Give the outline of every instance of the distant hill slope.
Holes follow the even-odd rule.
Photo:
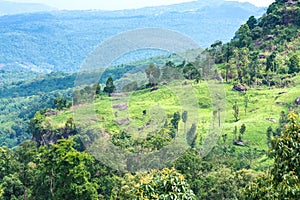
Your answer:
[[[52,11],[57,9],[43,4],[31,3],[23,3],[0,0],[0,16],[5,15],[9,15],[25,13],[29,13],[45,11]]]
[[[98,44],[107,38],[124,31],[138,28],[153,27],[175,30],[187,35],[199,42],[204,48],[216,40],[229,41],[241,23],[245,22],[250,15],[259,16],[264,12],[264,8],[258,8],[248,3],[229,2],[221,0],[214,0],[212,1],[198,1],[168,6],[154,7],[133,10],[117,11],[62,11],[4,16],[0,17],[0,68],[14,70],[24,69],[39,72],[49,72],[54,71],[75,72],[86,57]]]

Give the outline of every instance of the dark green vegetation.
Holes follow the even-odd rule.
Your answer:
[[[31,137],[27,130],[29,120],[32,118],[37,110],[55,107],[54,98],[61,97],[68,98],[69,102],[71,100],[72,88],[74,84],[75,75],[68,75],[61,73],[55,73],[42,76],[38,74],[22,72],[5,72],[0,70],[0,76],[2,79],[0,93],[0,123],[1,121],[0,130],[1,146],[3,145],[11,147],[15,146]]]
[[[300,96],[299,60],[300,56],[299,22],[300,4],[295,1],[278,0],[268,8],[267,13],[260,19],[250,17],[246,24],[242,25],[231,42],[224,44],[216,42],[204,52],[213,55],[217,64],[217,71],[207,68],[201,61],[177,63],[167,62],[162,66],[154,65],[143,66],[146,83],[142,84],[137,82],[125,87],[129,100],[123,105],[119,96],[109,96],[114,90],[119,78],[108,75],[102,85],[96,84],[76,89],[75,93],[78,101],[70,109],[66,99],[61,96],[53,98],[53,108],[37,111],[29,123],[29,131],[32,135],[32,141],[27,141],[13,149],[5,147],[0,148],[0,199],[217,199],[300,199],[299,175],[300,171],[300,128],[299,107],[294,100]],[[159,150],[175,139],[182,130],[185,134],[186,143],[191,147],[177,159],[170,162],[164,169],[132,173],[113,170],[94,158],[86,149],[91,141],[96,140],[100,132],[93,132],[93,125],[86,131],[79,123],[75,123],[73,117],[74,112],[88,112],[92,107],[98,118],[87,118],[81,121],[102,126],[101,132],[115,145],[126,151],[140,153]],[[181,88],[192,88],[199,101],[197,107],[201,117],[197,124],[187,124],[188,120],[193,117],[190,112],[181,109],[179,101],[175,94],[167,88],[177,81],[163,85],[161,81],[181,74],[185,77],[180,83]],[[140,138],[130,132],[121,129],[118,120],[126,117],[123,111],[127,109],[131,120],[144,129],[152,119],[150,114],[158,111],[150,108],[158,104],[165,109],[166,117],[158,120],[164,120],[164,127],[158,132],[147,131],[145,137]],[[217,129],[221,124],[223,133],[216,139],[216,145],[207,155],[200,157],[198,153],[208,135],[210,129]],[[226,105],[222,107],[213,107],[207,82],[213,86],[223,85],[226,92]],[[133,168],[142,163],[130,159]],[[211,82],[202,80],[211,75],[215,80]],[[93,103],[85,102],[91,97],[96,98]],[[220,124],[224,111],[226,114],[224,123]],[[140,71],[130,75],[136,76]]]

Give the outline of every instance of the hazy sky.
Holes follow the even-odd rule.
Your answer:
[[[89,9],[114,10],[123,9],[138,8],[148,6],[165,5],[169,4],[173,4],[183,2],[188,2],[193,0],[10,0],[8,1],[25,2],[30,2],[47,4],[47,5],[61,9],[75,10],[80,9],[80,10]],[[247,1],[257,6],[267,6],[276,0],[235,0],[233,1],[238,1],[245,2]]]

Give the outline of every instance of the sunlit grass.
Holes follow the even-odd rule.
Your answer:
[[[218,126],[218,119],[214,119],[212,111],[217,108],[213,106],[216,102],[214,95],[222,90],[226,91],[226,98],[223,100],[221,117],[224,117],[224,123],[221,124],[222,134],[227,134],[227,143],[232,145],[234,127],[237,126],[238,132],[242,124],[246,124],[246,131],[243,138],[247,146],[237,149],[241,150],[249,148],[268,151],[266,131],[270,125],[274,131],[278,124],[279,118],[281,110],[287,112],[287,106],[275,104],[282,101],[288,105],[292,105],[296,97],[300,96],[299,89],[299,78],[293,78],[296,84],[289,88],[270,89],[266,88],[249,89],[246,94],[249,98],[246,114],[244,110],[245,106],[244,98],[245,94],[233,91],[231,85],[215,83],[207,83],[203,82],[197,85],[184,86],[177,83],[175,85],[161,86],[156,91],[140,90],[127,94],[127,96],[113,101],[113,97],[101,96],[92,103],[74,107],[70,111],[66,111],[52,117],[53,124],[57,127],[63,127],[67,119],[74,116],[74,110],[77,117],[82,116],[82,121],[94,121],[100,127],[110,134],[119,133],[123,130],[128,130],[128,133],[137,136],[138,131],[137,129],[150,124],[157,117],[160,119],[156,121],[162,126],[166,119],[168,124],[176,111],[181,113],[185,110],[189,111],[189,121],[187,124],[187,130],[191,127],[192,123],[197,122],[198,132],[199,136],[208,137],[209,130]],[[232,106],[236,100],[239,107],[239,119],[236,123],[233,113]],[[128,109],[122,111],[112,106],[122,103],[128,104]],[[127,118],[131,121],[119,126],[118,121]],[[179,131],[183,132],[184,126],[182,120],[179,124]],[[153,131],[153,129],[145,129],[146,134]],[[269,118],[276,120],[276,122],[272,122],[266,119]],[[196,105],[193,96],[197,100]],[[156,112],[156,116],[150,114]],[[218,87],[220,89],[210,89]],[[145,109],[146,114],[142,113]],[[279,92],[287,92],[282,94]],[[186,90],[193,90],[191,92]]]

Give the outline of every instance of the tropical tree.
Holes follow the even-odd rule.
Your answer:
[[[96,95],[99,95],[101,92],[101,87],[99,83],[98,82],[93,85],[93,89]]]
[[[67,100],[64,98],[59,97],[54,99],[54,104],[57,110],[62,110],[67,107]]]
[[[157,84],[159,80],[160,74],[160,69],[156,67],[154,63],[153,63],[149,65],[150,66],[146,68],[145,71],[147,77],[149,81],[149,84],[152,86]]]
[[[248,26],[250,30],[254,29],[256,26],[258,22],[256,18],[254,16],[250,16],[246,23]]]
[[[180,113],[179,112],[175,112],[173,115],[173,118],[171,119],[171,123],[173,127],[173,128],[177,133],[178,129],[178,125],[180,120]]]
[[[188,117],[188,112],[187,111],[183,111],[182,116],[182,120],[184,124],[184,130],[186,133],[186,125]]]
[[[106,82],[106,85],[103,90],[105,93],[110,94],[116,91],[116,88],[113,82],[113,81],[112,77],[109,77]]]
[[[98,199],[97,190],[97,185],[91,181],[91,167],[93,166],[94,160],[92,156],[84,152],[79,152],[73,148],[74,142],[71,140],[60,140],[57,144],[51,145],[49,149],[45,147],[41,147],[39,150],[39,154],[36,160],[36,168],[37,170],[34,179],[34,183],[32,193],[35,199],[83,199],[83,200]]]
[[[266,66],[266,71],[276,72],[277,71],[277,67],[278,65],[276,61],[276,53],[273,52],[270,56],[267,57]]]
[[[189,80],[200,79],[201,76],[198,70],[193,64],[189,63],[188,64],[184,66],[183,71],[184,77]]]
[[[242,137],[244,134],[246,130],[246,128],[245,124],[242,124],[240,130],[239,129],[240,135],[241,140],[242,138]]]
[[[233,106],[233,112],[234,110],[233,114],[236,121],[240,120],[239,119],[239,105],[238,107],[236,100]]]
[[[30,193],[31,187],[33,184],[36,164],[35,163],[35,158],[37,154],[37,152],[36,143],[31,141],[25,141],[17,147],[14,153],[15,158],[17,162],[18,176],[18,178],[22,184],[23,190],[22,195],[23,193],[23,199],[25,200],[29,197]]]
[[[248,24],[246,23],[247,24],[243,24],[238,30],[235,34],[235,38],[234,36],[235,41],[234,42],[236,47],[240,48],[245,47],[249,47],[250,43],[251,45],[252,40],[251,36],[251,32]]]
[[[0,185],[0,199],[3,200],[22,200],[22,199],[26,200],[26,199],[25,195],[23,198],[23,194],[24,188],[23,190],[23,185],[18,176],[18,173],[14,173],[4,177],[1,184]],[[2,189],[2,193],[1,191]]]
[[[186,140],[187,138],[187,143],[193,148],[194,148],[196,143],[197,137],[197,128],[195,124],[193,123],[191,127],[187,133],[186,138],[187,136]]]
[[[288,72],[291,74],[294,73],[298,73],[300,70],[300,62],[299,58],[295,53],[289,60],[288,64],[289,70]]]
[[[171,169],[165,168],[159,171],[157,170],[153,170],[148,173],[138,173],[135,177],[129,174],[125,176],[125,180],[124,180],[119,199],[131,199],[135,200],[140,199],[172,199],[191,200],[195,199],[195,196],[189,185],[184,178],[184,176],[178,172],[173,168]]]

